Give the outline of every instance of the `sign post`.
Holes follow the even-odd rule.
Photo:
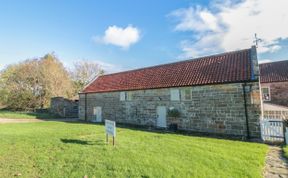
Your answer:
[[[114,121],[109,120],[105,120],[105,124],[106,138],[106,142],[109,143],[108,140],[110,134],[113,138],[113,146],[115,145],[116,129],[116,122]]]

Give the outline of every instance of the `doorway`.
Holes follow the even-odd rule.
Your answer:
[[[157,109],[157,127],[167,128],[165,127],[167,127],[166,118],[167,110],[166,112],[166,107],[164,106],[158,106]]]

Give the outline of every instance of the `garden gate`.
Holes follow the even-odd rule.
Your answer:
[[[285,119],[287,122],[288,116],[288,111],[281,111],[265,110],[263,114],[263,117],[260,122],[261,126],[261,134],[262,140],[270,142],[281,142],[285,141],[285,132],[286,128],[285,123]]]
[[[262,119],[260,123],[261,125],[261,134],[262,140],[270,142],[283,142],[285,139],[285,130],[284,123],[282,119],[273,119],[265,118],[267,119]]]

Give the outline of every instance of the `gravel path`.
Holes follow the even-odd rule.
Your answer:
[[[275,146],[270,146],[270,149],[268,154],[266,157],[266,163],[264,177],[267,178],[288,178],[288,164],[287,159],[285,159],[283,155],[283,149],[282,151],[281,147]]]
[[[68,122],[77,122],[78,120],[77,118],[61,119],[14,119],[0,118],[0,124],[11,123],[25,123],[38,122],[53,121]]]

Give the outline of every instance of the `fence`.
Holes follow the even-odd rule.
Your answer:
[[[275,119],[288,120],[288,111],[274,110],[265,110],[263,113],[263,119]]]

